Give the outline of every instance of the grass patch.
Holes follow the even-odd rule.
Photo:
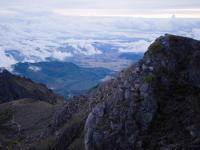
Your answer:
[[[70,150],[83,150],[84,148],[84,131],[82,131],[81,136],[73,141],[73,143],[67,148]]]
[[[8,150],[12,150],[21,149],[21,145],[22,139],[19,137],[16,138],[11,140],[10,140],[8,144]]]
[[[0,112],[0,126],[1,126],[11,120],[14,112],[12,109],[6,108],[8,109],[3,110],[5,111]]]
[[[155,81],[156,78],[155,75],[151,74],[149,75],[148,75],[144,77],[144,81],[147,83],[153,83],[151,82]]]
[[[158,41],[156,41],[150,45],[149,49],[151,54],[153,54],[153,55],[158,53],[161,52],[162,48],[163,48],[162,44]]]
[[[48,137],[41,141],[41,142],[37,147],[36,145],[35,149],[40,150],[44,150],[53,149],[55,145],[56,141],[57,140],[55,136],[50,136]]]

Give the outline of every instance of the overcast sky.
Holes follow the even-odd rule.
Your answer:
[[[48,7],[56,7],[75,8],[95,8],[112,9],[116,8],[127,9],[141,9],[150,8],[148,9],[157,8],[182,8],[180,9],[187,8],[200,8],[200,1],[198,0],[35,0],[31,1],[27,0],[1,0],[0,2],[0,6],[3,7],[17,6],[19,7],[24,5],[35,6],[40,6],[42,5]]]
[[[15,9],[26,11],[50,11],[55,12],[59,14],[64,15],[92,16],[108,16],[106,15],[117,16],[139,16],[157,15],[163,15],[163,17],[170,16],[168,15],[175,14],[184,17],[200,18],[200,0],[31,0],[33,1],[27,0],[0,0],[0,13]]]

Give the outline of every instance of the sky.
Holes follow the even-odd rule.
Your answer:
[[[3,6],[8,7],[6,6],[18,7],[28,5],[34,7],[44,5],[47,7],[57,7],[74,8],[76,9],[81,8],[86,9],[90,8],[111,9],[147,9],[153,9],[157,8],[166,9],[173,8],[171,9],[181,8],[179,9],[190,8],[196,8],[200,5],[200,1],[198,0],[189,0],[191,1],[185,0],[166,0],[168,1],[160,0],[41,0],[28,1],[26,0],[1,0],[1,6]]]
[[[150,44],[158,37],[166,33],[181,35],[191,37],[200,40],[200,0],[114,0],[0,0],[0,61],[0,67],[10,68],[10,66],[18,62],[31,62],[46,61],[50,58],[62,61],[66,61],[70,58],[89,57],[96,57],[93,63],[96,65],[96,58],[102,54],[105,56],[101,63],[110,60],[110,54],[105,50],[111,49],[116,56],[122,53],[131,52],[141,53],[145,52]]]
[[[185,18],[200,18],[200,0],[36,0],[32,1],[24,0],[0,0],[0,13],[13,13],[17,11],[47,11],[67,16],[106,16],[137,17],[152,18],[150,17],[157,18],[168,18],[172,16],[172,15],[176,15],[176,17]]]

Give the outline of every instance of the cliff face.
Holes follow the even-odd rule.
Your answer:
[[[29,101],[30,108],[42,106],[39,110],[35,109],[33,114],[29,108],[24,113],[32,116],[34,124],[34,131],[32,127],[27,131],[27,126],[30,128],[29,119],[22,120],[21,115],[17,115],[17,122],[22,122],[22,128],[25,130],[20,130],[19,135],[25,136],[24,140],[19,139],[17,144],[26,149],[47,150],[142,150],[140,149],[149,150],[190,149],[200,149],[200,60],[200,41],[195,40],[188,38],[171,35],[166,35],[157,39],[149,48],[142,59],[137,63],[122,71],[110,80],[103,83],[91,91],[88,95],[84,96],[73,97],[60,107],[60,105],[56,107],[48,104],[38,105],[38,101]],[[13,122],[12,115],[4,110],[0,115],[0,128],[2,122]],[[18,107],[22,107],[26,108],[27,101],[22,100],[10,103],[17,110],[18,114],[23,114]],[[51,110],[47,115],[43,111]],[[30,133],[34,134],[29,140]],[[4,140],[7,134],[3,134]],[[5,108],[1,103],[0,107]],[[48,119],[45,122],[44,118]]]
[[[54,105],[59,98],[58,96],[57,96],[50,90],[44,85],[40,84],[37,84],[33,82],[29,79],[24,78],[16,76],[12,74],[6,70],[2,70],[0,74],[0,103],[3,103],[19,99],[26,98],[30,98],[43,101],[46,101]]]
[[[103,95],[107,95],[92,111],[88,117],[85,126],[85,145],[87,150],[94,149],[155,149],[180,147],[183,148],[191,148],[199,146],[200,135],[199,134],[200,129],[199,125],[200,121],[200,100],[199,102],[200,94],[200,81],[200,71],[199,61],[200,55],[200,42],[191,39],[170,35],[166,35],[157,39],[149,48],[142,60],[128,69],[120,73],[118,77],[109,83],[108,83],[106,92],[103,92]]]
[[[199,63],[200,55],[200,42],[192,39],[171,35],[166,35],[157,39],[149,48],[142,59],[137,63],[122,71],[111,80],[101,85],[88,96],[84,98],[81,105],[74,111],[70,112],[70,105],[66,104],[62,111],[56,113],[52,122],[51,129],[51,133],[57,133],[55,143],[52,149],[75,149],[98,150],[108,150],[113,149],[117,150],[150,149],[193,148],[200,148],[200,100],[200,67]],[[74,99],[69,103],[75,103]]]

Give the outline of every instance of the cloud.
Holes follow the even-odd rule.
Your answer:
[[[73,48],[73,51],[71,51],[75,54],[79,54],[78,55],[82,54],[88,56],[102,54],[102,52],[92,45],[93,43],[93,41],[91,40],[80,40],[74,39],[70,39],[66,41],[64,42],[66,42],[68,46]]]
[[[192,29],[192,34],[194,38],[200,40],[200,28],[196,28]]]
[[[53,51],[52,56],[51,57],[58,60],[63,61],[67,59],[68,57],[72,57],[73,55],[72,54],[67,52]]]
[[[30,66],[27,68],[34,72],[42,71],[41,70],[41,68],[36,66]]]
[[[200,19],[180,19],[176,18],[168,19],[149,19],[135,18],[127,17],[129,18],[113,17],[69,17],[57,15],[57,14],[34,12],[35,13],[20,14],[0,16],[0,38],[1,36],[0,45],[0,67],[7,67],[19,61],[26,62],[24,61],[31,62],[46,61],[49,57],[55,59],[63,61],[71,57],[82,56],[94,56],[98,57],[100,54],[107,55],[107,51],[115,49],[113,53],[124,52],[144,52],[152,41],[159,36],[168,33],[182,35],[200,39]],[[21,60],[17,59],[14,55],[17,55]],[[112,48],[103,46],[106,44]],[[96,43],[100,44],[99,48]]]
[[[145,52],[148,48],[151,43],[152,42],[150,42],[143,40],[139,40],[139,41],[128,43],[123,44],[123,47],[121,48],[119,48],[119,52],[124,53],[129,52],[133,52],[138,53]]]
[[[4,67],[10,70],[11,70],[11,65],[17,63],[17,62],[14,58],[6,56],[3,50],[0,48],[0,67]]]
[[[200,2],[197,0],[189,0],[191,1],[185,0],[170,0],[166,1],[156,0],[123,0],[125,1],[117,0],[100,0],[102,1],[96,0],[41,0],[28,1],[26,0],[8,0],[4,1],[0,1],[1,7],[15,7],[32,8],[36,7],[51,8],[64,8],[62,7],[69,8],[102,8],[107,9],[105,8],[112,9],[110,8],[120,9],[118,8],[124,9],[128,9],[126,8],[133,9],[149,9],[162,8],[160,9],[167,8],[195,8],[200,7]]]

